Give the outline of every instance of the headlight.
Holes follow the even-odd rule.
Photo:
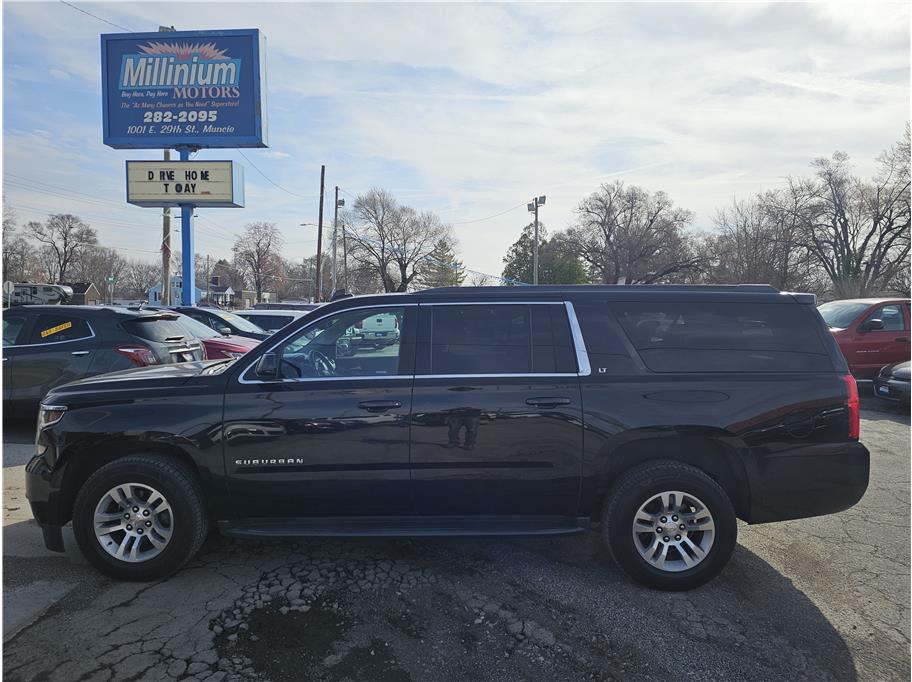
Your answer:
[[[67,409],[67,406],[60,406],[40,404],[37,428],[41,430],[60,421],[63,417]]]

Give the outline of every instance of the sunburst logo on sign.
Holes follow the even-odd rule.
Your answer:
[[[119,84],[119,90],[128,90],[157,87],[238,86],[242,60],[229,58],[226,49],[221,49],[211,42],[166,42],[152,41],[138,46],[139,53],[123,54]]]

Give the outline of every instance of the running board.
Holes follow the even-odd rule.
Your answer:
[[[257,518],[217,522],[223,534],[234,537],[258,538],[275,537],[427,537],[453,536],[523,536],[556,535],[579,533],[590,527],[590,518],[546,516],[461,516],[452,517],[416,516],[398,516],[390,517]]]

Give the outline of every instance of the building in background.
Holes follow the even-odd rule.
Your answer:
[[[179,305],[182,298],[182,277],[178,276],[171,276],[171,305]],[[161,305],[162,283],[158,283],[148,290],[148,301],[150,304]],[[206,292],[196,287],[194,293],[193,300],[193,304],[196,305],[204,298]]]
[[[87,282],[77,282],[73,283],[61,283],[61,285],[69,287],[73,290],[73,294],[67,302],[68,304],[81,305],[102,305],[106,303],[101,293],[93,283]]]

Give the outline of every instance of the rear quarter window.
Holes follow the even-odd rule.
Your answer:
[[[834,367],[818,331],[819,327],[813,310],[797,304],[779,303],[762,304],[706,302],[617,303],[611,306],[622,329],[647,367],[654,372],[762,372],[774,371],[795,372],[833,371]]]

